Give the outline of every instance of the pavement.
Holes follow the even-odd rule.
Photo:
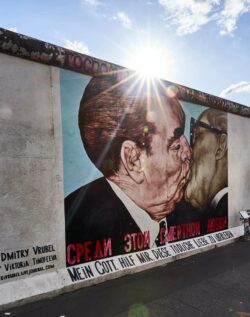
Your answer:
[[[250,316],[250,242],[239,241],[227,246],[218,248],[152,269],[113,280],[48,299],[0,312],[0,316],[23,317],[131,317],[196,317],[200,316],[219,317],[245,317]]]

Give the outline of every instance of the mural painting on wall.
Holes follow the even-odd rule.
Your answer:
[[[75,265],[118,255],[149,249],[208,234],[228,228],[227,191],[227,113],[214,109],[192,104],[178,100],[173,86],[165,87],[163,82],[158,80],[146,81],[132,73],[107,75],[91,77],[73,73],[69,71],[61,70],[61,94],[63,133],[66,241],[67,266]]]

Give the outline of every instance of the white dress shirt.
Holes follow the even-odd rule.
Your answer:
[[[215,209],[216,209],[217,206],[219,202],[222,198],[224,195],[228,193],[228,187],[226,187],[224,188],[217,193],[211,202],[210,206]]]
[[[112,189],[125,206],[133,219],[139,228],[142,232],[149,231],[150,237],[150,248],[155,247],[156,247],[155,241],[158,235],[159,231],[159,222],[152,220],[148,213],[144,210],[135,204],[133,200],[132,200],[121,190],[119,186],[118,186],[113,182],[107,179],[107,180],[110,185]]]

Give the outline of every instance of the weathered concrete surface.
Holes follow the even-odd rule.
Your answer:
[[[246,132],[250,130],[250,120],[246,118],[238,116],[233,115],[228,113],[228,182],[229,192],[228,196],[229,200],[229,210],[228,214],[229,222],[229,227],[237,226],[240,224],[239,215],[239,211],[242,210],[250,209],[250,181],[249,183],[250,175],[250,166],[249,161],[250,157],[249,134]]]
[[[58,69],[6,55],[0,53],[0,147],[1,151],[0,166],[0,230],[1,252],[11,252],[27,248],[31,250],[33,246],[40,246],[53,244],[57,257],[54,270],[65,266],[64,251],[64,214],[62,172],[62,153],[61,134],[59,73]],[[11,294],[11,282],[4,280],[6,284],[5,292],[1,296],[1,300],[8,297],[8,290]],[[24,258],[30,262],[29,269],[34,265],[30,255]],[[16,258],[14,262],[24,260]],[[2,271],[1,275],[9,273]],[[38,287],[42,287],[40,280]],[[11,300],[15,300],[12,293]],[[16,271],[11,269],[11,273]],[[19,293],[23,292],[20,288]]]
[[[3,311],[1,316],[10,311],[11,316],[20,317],[53,317],[57,316],[74,317],[82,316],[123,317],[127,316],[134,317],[157,317],[161,316],[174,317],[178,316],[182,317],[207,316],[230,317],[238,316],[242,317],[250,316],[249,286],[250,274],[250,242],[237,242],[237,243],[191,257],[135,275],[129,276],[59,296],[53,299],[38,302],[14,309]]]

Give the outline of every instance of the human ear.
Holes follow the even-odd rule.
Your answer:
[[[222,159],[227,152],[228,147],[227,142],[227,134],[223,133],[221,134],[220,134],[218,142],[218,146],[216,151],[216,155],[215,155],[217,160],[218,160]]]
[[[120,154],[123,165],[126,170],[128,174],[135,182],[139,184],[142,183],[143,179],[144,179],[143,172],[141,169],[141,150],[137,147],[136,143],[130,140],[125,140],[122,145]]]

